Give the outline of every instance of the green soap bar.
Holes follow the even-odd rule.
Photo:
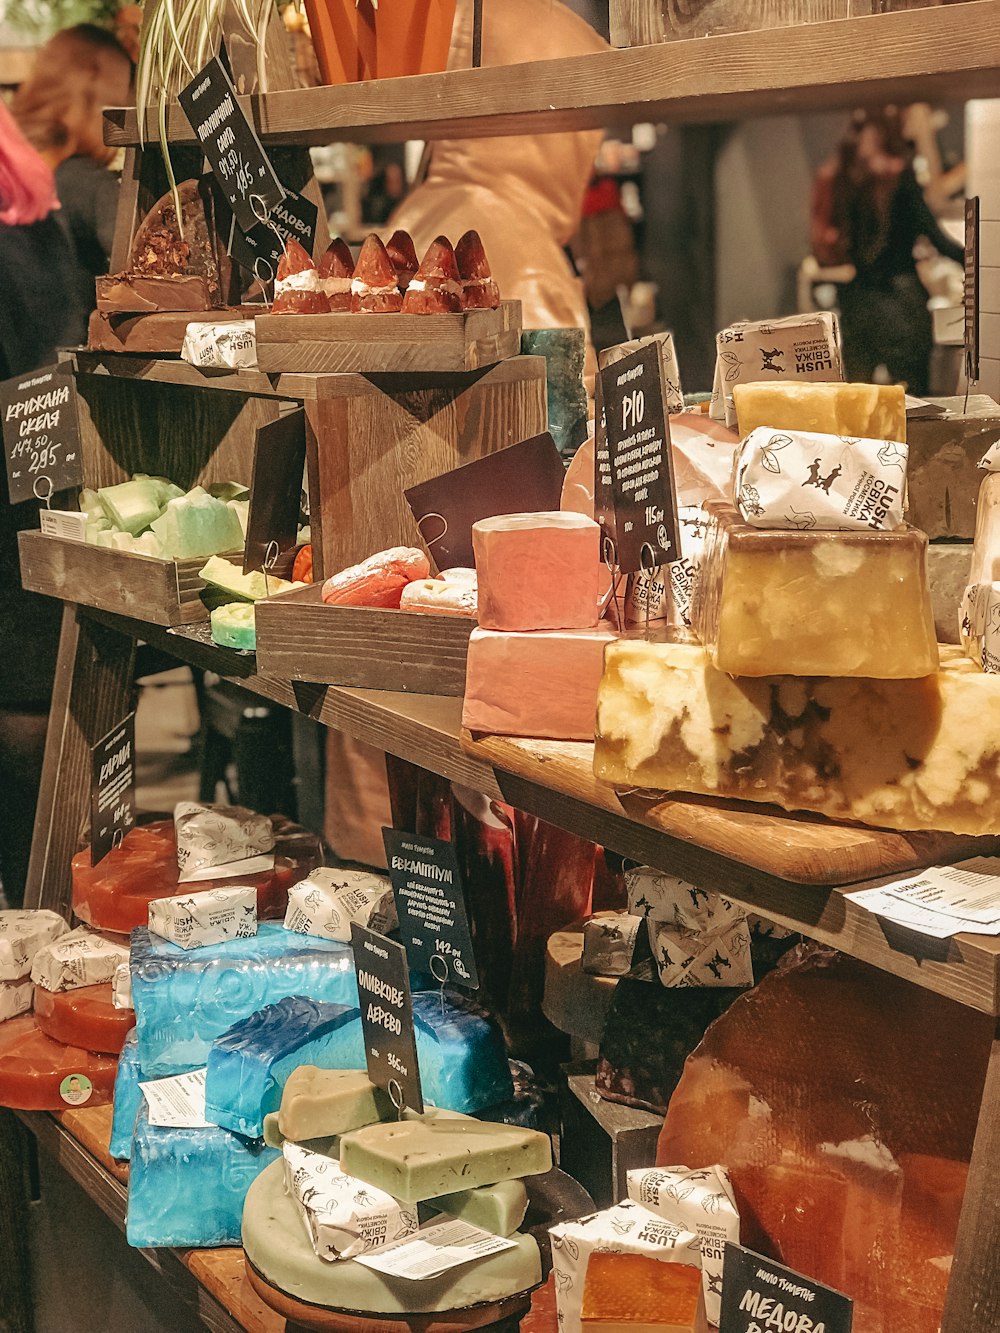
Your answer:
[[[387,1275],[367,1268],[353,1259],[329,1263],[315,1255],[295,1203],[285,1189],[284,1162],[272,1162],[251,1184],[244,1204],[242,1241],[248,1260],[268,1282],[301,1301],[329,1308],[389,1315],[429,1313],[500,1301],[537,1286],[542,1280],[540,1256],[534,1236],[518,1233],[511,1237],[517,1247],[454,1268],[436,1278],[417,1281]]]
[[[159,484],[154,480],[142,478],[97,490],[97,494],[105,514],[115,527],[134,536],[150,526],[158,517],[162,508]]]
[[[99,518],[88,519],[85,530],[85,541],[90,544],[99,545],[99,535],[104,532],[112,534],[112,524],[102,513]]]
[[[137,473],[133,475],[133,480],[141,480],[149,482],[156,486],[160,508],[164,508],[170,499],[183,496],[185,492],[182,488],[163,476]]]
[[[89,488],[82,488],[79,497],[79,506],[81,511],[87,514],[89,520],[104,519],[106,516],[97,491]]]
[[[271,1112],[264,1117],[262,1137],[266,1146],[280,1150],[287,1137],[280,1132],[278,1112]],[[335,1159],[339,1159],[339,1136],[323,1136],[304,1141],[302,1145],[312,1151]]]
[[[244,544],[242,529],[237,515],[226,503],[211,496],[202,487],[195,487],[184,496],[171,499],[161,514],[150,526],[161,542],[168,556],[175,559],[206,557],[222,552],[239,550]]]
[[[372,1084],[365,1073],[357,1070],[329,1070],[303,1064],[292,1071],[283,1090],[277,1119],[282,1136],[298,1143],[321,1136],[340,1135],[377,1122],[391,1115],[393,1110],[391,1100],[386,1092]]]
[[[249,500],[249,490],[247,486],[233,481],[210,483],[206,488],[207,492],[215,498],[228,502],[236,500]]]
[[[266,579],[262,571],[253,571],[244,575],[240,565],[214,554],[199,572],[199,576],[208,584],[242,600],[254,601],[306,585],[296,582],[290,582],[269,574]]]
[[[255,650],[256,646],[254,607],[252,603],[230,603],[217,608],[210,613],[211,633],[213,642],[221,646],[244,650]]]
[[[552,1166],[551,1144],[547,1134],[510,1125],[480,1122],[471,1118],[457,1122],[439,1118],[416,1117],[397,1123],[371,1125],[344,1136],[341,1143],[342,1170],[403,1200],[418,1201],[511,1179],[547,1172]]]
[[[464,1190],[427,1200],[429,1207],[497,1235],[506,1237],[512,1235],[521,1225],[527,1212],[528,1196],[523,1179],[510,1179],[485,1187]]]

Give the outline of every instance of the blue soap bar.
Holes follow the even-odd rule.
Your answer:
[[[218,1127],[183,1129],[150,1126],[146,1106],[142,1106],[137,1117],[129,1177],[126,1231],[129,1244],[136,1247],[209,1247],[240,1244],[243,1206],[248,1189],[259,1172],[282,1154],[258,1141],[249,1141]]]
[[[278,922],[260,922],[256,936],[186,951],[140,927],[131,933],[131,975],[140,1061],[146,1079],[168,1076],[206,1065],[211,1043],[241,1019],[291,994],[357,1007],[358,997],[351,947],[343,943],[288,931]]]
[[[438,1107],[469,1114],[511,1099],[513,1093],[513,1082],[500,1031],[471,1000],[452,992],[445,993],[443,1009],[441,991],[426,991],[412,994],[418,1058],[424,1099]]]
[[[254,1138],[262,1135],[264,1116],[279,1109],[283,1089],[291,1072],[300,1065],[312,1065],[322,1069],[365,1069],[365,1052],[358,1008],[293,996],[282,999],[234,1025],[214,1043],[208,1057],[206,1083],[206,1118],[228,1129]]]
[[[127,1035],[120,1055],[113,1096],[113,1118],[109,1150],[112,1157],[126,1160],[131,1157],[133,1133],[139,1108],[144,1099],[138,1082],[144,1078],[139,1065],[136,1034],[133,1028]]]

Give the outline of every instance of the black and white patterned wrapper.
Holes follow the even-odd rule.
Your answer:
[[[1000,674],[1000,582],[972,584],[967,586],[963,594],[959,611],[959,623],[960,639],[964,652],[983,671],[990,674]]]
[[[28,975],[35,955],[39,950],[67,933],[69,928],[65,920],[56,913],[48,910],[12,910],[0,910],[0,981],[16,981]]]
[[[275,837],[271,822],[267,817],[239,806],[217,806],[181,801],[175,806],[174,817],[180,883],[192,883],[207,879],[230,878],[273,870]]]
[[[667,987],[698,986],[736,987],[753,985],[749,922],[745,910],[722,896],[650,867],[638,867],[625,874],[630,913],[645,917],[652,952],[662,984]]]
[[[180,895],[151,902],[149,906],[148,924],[150,931],[185,949],[223,943],[228,940],[255,936],[257,932],[257,890],[252,886],[232,885],[214,889]]]
[[[129,948],[85,927],[79,927],[39,950],[35,955],[31,969],[31,979],[36,985],[53,992],[67,991],[112,981],[118,966],[129,959]]]
[[[282,1146],[287,1190],[295,1200],[313,1248],[318,1257],[329,1262],[349,1259],[372,1251],[413,1234],[418,1230],[418,1217],[414,1206],[396,1199],[388,1193],[343,1172],[337,1160],[286,1140]]]
[[[582,970],[587,974],[608,977],[624,976],[631,969],[637,935],[644,924],[642,918],[623,912],[605,911],[596,914],[584,923],[583,936]]]
[[[188,324],[181,348],[181,358],[201,369],[229,369],[254,368],[257,364],[257,355],[255,325],[253,319],[218,323],[193,322]]]
[[[625,628],[642,628],[647,624],[658,627],[691,628],[691,611],[696,583],[701,569],[706,536],[710,520],[700,505],[678,505],[680,558],[651,571],[640,571],[629,576],[625,599]]]
[[[836,316],[830,312],[816,312],[767,321],[733,323],[717,333],[717,355],[710,415],[734,428],[738,425],[733,396],[734,385],[755,382],[807,383],[843,381],[843,370],[839,326]]]
[[[284,925],[287,930],[350,943],[352,922],[382,934],[387,934],[398,925],[394,896],[389,878],[376,873],[343,869],[319,868],[290,889]]]
[[[33,1005],[34,984],[27,977],[19,980],[0,981],[0,1023],[30,1011]]]

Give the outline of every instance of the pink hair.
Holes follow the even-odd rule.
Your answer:
[[[0,223],[7,225],[23,225],[37,222],[59,207],[52,171],[26,139],[4,103],[0,100]]]

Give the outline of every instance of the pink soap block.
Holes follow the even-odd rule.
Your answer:
[[[473,629],[469,644],[463,724],[470,731],[517,736],[569,740],[592,740],[595,736],[597,691],[602,674],[605,646],[617,636],[603,626],[584,630],[517,632]]]
[[[479,588],[479,623],[482,628],[496,630],[590,629],[597,626],[600,570],[600,529],[596,521],[578,513],[553,511],[496,516],[478,521],[473,525],[473,541]]]

